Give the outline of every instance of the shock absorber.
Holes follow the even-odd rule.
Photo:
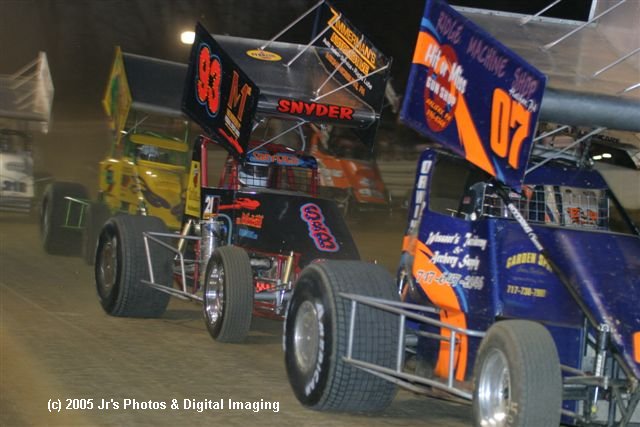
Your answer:
[[[598,377],[604,377],[605,363],[610,330],[609,325],[602,323],[598,329],[597,343],[596,356],[594,366],[594,375]],[[600,386],[596,386],[593,391],[591,409],[591,415],[597,413],[597,405],[599,397]],[[605,382],[603,389],[608,389],[608,383]]]
[[[282,274],[282,282],[284,285],[288,285],[290,281],[291,278],[292,268],[293,270],[294,253],[295,252],[291,251],[285,262]]]
[[[201,223],[201,241],[200,250],[201,276],[201,283],[203,283],[207,263],[214,251],[218,247],[221,237],[221,223],[213,217],[206,220]]]
[[[186,221],[180,233],[181,238],[179,239],[177,248],[179,252],[183,252],[187,241],[184,237],[189,235],[191,231],[191,228],[193,224],[193,219],[188,219],[190,220]]]
[[[294,266],[294,253],[292,250],[287,257],[282,271],[282,278],[280,279],[280,283],[285,286],[279,290],[276,296],[276,312],[279,314],[283,314],[285,307],[285,297],[287,293],[291,288],[291,283]]]

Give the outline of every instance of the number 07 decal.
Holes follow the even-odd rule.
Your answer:
[[[515,100],[502,88],[496,88],[493,92],[491,118],[490,143],[492,151],[500,157],[504,158],[508,156],[508,164],[515,169],[519,168],[519,162],[522,145],[525,140],[530,134],[530,120],[531,114],[522,104]]]

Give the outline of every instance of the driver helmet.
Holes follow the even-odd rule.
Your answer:
[[[154,146],[148,145],[143,145],[139,148],[138,155],[139,159],[153,161],[158,161],[160,157],[160,152],[158,148]]]
[[[268,187],[269,170],[269,166],[265,164],[251,163],[246,163],[241,166],[238,175],[239,182],[245,186],[258,187]]]

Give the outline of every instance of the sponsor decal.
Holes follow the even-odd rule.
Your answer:
[[[339,120],[353,120],[353,109],[349,107],[316,103],[283,98],[279,100],[277,110],[280,112],[293,115],[308,116],[318,118],[325,118]]]
[[[333,8],[331,9],[332,17],[326,22],[333,30],[330,40],[355,66],[363,75],[369,74],[371,70],[376,68],[377,53],[374,47],[367,43],[365,39],[359,34],[344,20],[339,12]]]
[[[584,209],[581,207],[568,207],[566,210],[567,216],[571,225],[585,225],[596,226],[597,224],[598,215],[596,211],[592,209]]]
[[[328,27],[328,31],[319,39],[316,45],[324,48],[323,53],[319,58],[340,84],[346,84],[348,89],[374,108],[381,106],[386,80],[389,73],[379,72],[389,65],[390,60],[372,44],[370,40],[336,9],[329,5],[319,15],[323,23]]]
[[[302,164],[301,159],[297,156],[293,154],[285,153],[277,153],[271,154],[265,151],[255,151],[250,153],[248,161],[268,164],[273,163],[284,166],[298,166]]]
[[[484,287],[484,276],[480,275],[464,275],[460,273],[450,272],[447,271],[438,273],[434,271],[426,271],[418,268],[415,273],[415,278],[421,286],[434,285],[455,287],[459,286],[469,290],[482,290]]]
[[[484,280],[482,276],[474,274],[467,274],[448,271],[445,265],[440,266],[435,264],[434,254],[428,246],[416,239],[414,249],[414,262],[412,268],[412,273],[420,287],[428,298],[436,305],[443,308],[440,313],[440,320],[460,328],[468,328],[465,312],[468,308],[463,289],[480,290],[484,288]],[[447,342],[443,341],[439,351],[438,360],[434,369],[436,375],[446,377],[451,369],[455,369],[455,378],[460,381],[464,380],[468,362],[468,336],[460,336],[460,342],[452,349]],[[445,337],[451,336],[451,330],[447,328],[441,328],[440,333]],[[449,366],[452,351],[454,366]],[[450,244],[454,244],[455,236]]]
[[[236,218],[236,225],[242,225],[254,228],[261,229],[263,224],[264,215],[260,215],[243,212],[239,218]]]
[[[564,208],[564,213],[563,215],[565,224],[573,226],[592,227],[598,227],[600,218],[598,214],[597,207],[593,206],[594,201],[601,200],[603,197],[600,190],[595,190],[577,189],[566,187],[561,187],[561,193],[562,205]]]
[[[279,61],[283,58],[276,53],[264,50],[257,49],[247,50],[246,54],[250,57],[258,60],[274,62]]]
[[[230,131],[236,139],[240,137],[240,130],[242,127],[243,117],[245,110],[245,106],[248,98],[252,92],[250,84],[244,83],[240,89],[240,78],[237,71],[233,69],[233,74],[231,88],[225,118],[225,123]]]
[[[258,234],[255,232],[248,229],[241,228],[239,229],[238,230],[238,235],[241,237],[256,240],[258,239]]]
[[[260,281],[256,281],[255,284],[255,288],[256,292],[266,292],[272,290],[276,287],[272,284],[268,282]]]
[[[224,205],[219,205],[219,210],[243,209],[254,210],[260,206],[260,202],[257,200],[245,198],[237,198],[232,204]]]
[[[424,89],[425,109],[426,120],[429,127],[435,132],[439,132],[447,128],[454,118],[454,113],[458,97],[458,92],[462,95],[466,89],[467,81],[462,74],[462,68],[458,63],[457,57],[455,52],[450,46],[436,47],[432,43],[429,47],[425,57],[427,61],[432,63],[432,68],[428,69],[426,84]],[[453,76],[454,71],[448,72],[449,67],[458,74],[457,80],[459,83],[455,84],[456,79],[450,77],[449,72]]]
[[[200,184],[200,161],[191,160],[190,173],[187,188],[186,197],[185,214],[197,217],[200,215],[200,193],[201,189]]]
[[[152,190],[149,185],[142,177],[138,177],[140,185],[139,191],[143,194],[145,201],[155,208],[159,208],[170,209],[171,205],[167,200],[157,193]]]
[[[309,236],[313,239],[314,243],[318,250],[325,252],[337,252],[340,248],[338,243],[331,231],[327,226],[321,209],[316,203],[308,203],[300,207],[301,219],[307,223],[309,232]]]
[[[551,272],[552,270],[546,258],[541,253],[531,252],[521,252],[508,257],[504,266],[508,269],[521,265],[529,264],[530,265],[537,265],[542,267],[546,269]]]

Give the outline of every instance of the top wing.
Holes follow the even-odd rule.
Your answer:
[[[204,100],[195,101],[197,74],[205,71],[196,64],[200,59],[197,52],[203,40],[216,48],[211,54],[226,58],[223,62],[233,65],[229,69],[242,73],[255,88],[252,93],[257,97],[256,111],[246,114],[251,120],[255,116],[273,116],[294,121],[333,124],[362,130],[363,141],[371,146],[384,101],[386,84],[389,77],[391,60],[380,51],[337,10],[325,1],[320,1],[308,13],[317,8],[317,23],[321,28],[307,45],[283,42],[276,40],[282,33],[268,41],[239,37],[205,34],[206,30],[198,24],[185,90],[184,111],[193,118],[206,130],[222,129],[212,113],[202,115]],[[239,145],[231,151],[238,156],[246,153],[248,141],[243,137],[237,141]],[[225,68],[222,63],[220,81],[225,81]]]
[[[115,48],[115,54],[102,103],[118,141],[120,140],[130,110],[133,110],[172,117],[182,117],[181,105],[183,83],[186,75],[187,68],[185,64],[139,55],[122,52],[119,46]]]
[[[480,9],[456,8],[464,15],[476,23],[548,76],[548,86],[556,89],[609,95],[640,100],[640,7],[640,2],[634,1],[606,0],[597,0],[590,22],[582,22],[496,12]]]
[[[517,188],[521,185],[532,144],[546,80],[545,76],[470,20],[461,15],[441,0],[428,0],[421,25],[401,114],[403,121],[418,131],[431,137],[505,183]]]
[[[48,130],[54,93],[54,88],[47,59],[46,53],[40,52],[37,58],[12,75],[0,75],[0,118],[11,121],[20,121],[27,124],[35,124],[36,128],[46,133]]]

